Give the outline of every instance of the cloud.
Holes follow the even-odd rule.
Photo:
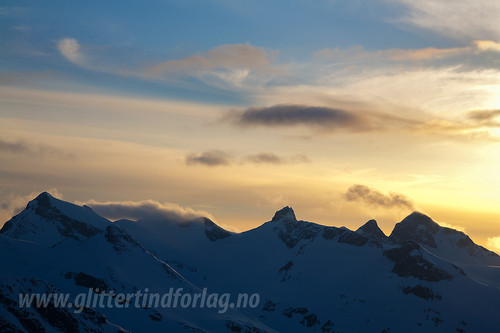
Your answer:
[[[263,48],[253,46],[248,44],[229,44],[217,46],[203,54],[197,54],[181,59],[162,62],[144,69],[144,76],[156,78],[171,74],[193,75],[200,72],[221,69],[230,69],[235,70],[240,69],[254,70],[260,72],[264,72],[270,70],[271,66],[271,60],[274,56],[274,54],[269,55]],[[246,71],[238,71],[232,73],[238,73],[245,76]]]
[[[207,152],[197,153],[191,153],[186,155],[185,162],[188,165],[193,165],[197,164],[211,167],[216,166],[223,166],[232,165],[236,163],[245,164],[249,163],[256,164],[281,164],[304,163],[309,162],[309,158],[303,154],[298,154],[291,156],[285,156],[285,157],[269,152],[263,152],[255,154],[243,155],[239,160],[235,157],[231,153],[219,150],[212,150]]]
[[[33,156],[44,157],[49,156],[56,157],[69,160],[74,160],[78,158],[74,153],[70,153],[52,146],[41,143],[30,143],[20,140],[15,141],[11,140],[7,140],[0,138],[0,153],[3,152]]]
[[[414,211],[414,206],[412,202],[405,196],[401,194],[395,193],[390,193],[386,195],[372,188],[362,185],[357,184],[350,187],[347,191],[343,196],[345,200],[350,201],[360,201],[366,204],[377,207],[390,208],[406,208]]]
[[[301,163],[305,163],[309,162],[309,158],[306,155],[300,154],[289,157],[282,157],[273,153],[264,152],[260,153],[251,155],[247,155],[243,160],[256,164],[280,164]]]
[[[227,165],[231,164],[232,157],[229,153],[219,150],[212,150],[207,152],[197,153],[191,153],[185,156],[185,163],[188,165],[201,164],[199,165],[214,166]]]
[[[317,51],[314,55],[316,58],[328,60],[339,60],[349,62],[385,62],[389,61],[396,62],[405,62],[428,61],[447,58],[471,52],[479,49],[476,47],[471,47],[445,48],[441,49],[432,47],[420,49],[391,49],[371,51],[366,50],[359,46],[354,46],[347,49],[341,49],[337,48],[331,49],[324,49]]]
[[[486,38],[494,40],[500,40],[500,27],[498,24],[498,18],[500,15],[500,3],[494,0],[456,1],[426,0],[412,1],[414,0],[390,0],[388,1],[403,4],[407,9],[407,13],[397,21],[402,22],[446,36],[458,39],[473,39]]]
[[[18,214],[25,208],[29,201],[34,199],[41,193],[45,191],[49,192],[53,196],[62,199],[63,197],[62,193],[55,188],[51,188],[51,189],[32,192],[26,195],[18,195],[6,193],[0,193],[0,227],[14,216]]]
[[[78,204],[84,204],[90,207],[99,214],[111,220],[125,219],[138,220],[149,218],[158,218],[179,223],[191,221],[200,217],[207,217],[213,220],[213,216],[207,212],[193,209],[188,207],[183,207],[174,203],[161,203],[155,200],[129,201],[110,201],[102,202],[91,200],[87,202]]]
[[[61,54],[69,61],[77,65],[81,66],[85,66],[85,60],[83,55],[80,50],[80,45],[76,39],[70,38],[64,38],[59,41],[57,47]]]
[[[465,113],[465,119],[452,120],[444,119],[432,119],[415,125],[412,130],[418,134],[428,134],[446,137],[461,141],[482,140],[498,142],[500,139],[497,132],[491,131],[492,128],[500,128],[500,123],[497,119],[500,115],[500,110],[473,110]]]
[[[484,53],[489,52],[500,52],[500,43],[489,40],[474,40],[468,45],[463,47],[443,48],[437,48],[431,47],[419,49],[389,49],[369,51],[360,46],[355,46],[345,49],[333,48],[335,49],[324,49],[317,51],[314,55],[317,59],[341,61],[350,63],[359,62],[373,63],[388,62],[421,62],[425,61],[429,62],[449,58],[461,56],[479,56]]]
[[[497,237],[491,237],[487,238],[486,247],[489,249],[498,253],[500,253],[500,236],[495,236]]]
[[[477,50],[485,52],[487,51],[500,52],[500,43],[494,41],[486,40],[477,40],[473,42],[473,44]]]
[[[500,109],[496,109],[498,110],[481,110],[469,111],[467,115],[469,119],[482,123],[486,123],[493,124],[496,126],[500,126],[500,122],[493,122],[496,118],[500,117]]]
[[[439,221],[438,223],[441,227],[445,227],[457,230],[465,233],[466,232],[466,228],[464,226],[456,225],[451,224]]]
[[[326,107],[299,105],[291,105],[281,104],[267,107],[255,107],[249,108],[241,112],[234,111],[233,113],[228,115],[228,119],[232,122],[240,126],[289,127],[301,125],[326,130],[342,129],[357,130],[365,129],[365,123],[361,118],[354,114],[345,110]]]

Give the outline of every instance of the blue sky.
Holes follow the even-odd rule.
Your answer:
[[[54,71],[60,76],[42,84],[53,84],[59,89],[66,89],[68,84],[79,84],[90,89],[97,87],[119,93],[123,92],[188,99],[199,98],[203,100],[223,102],[243,102],[245,95],[238,98],[234,92],[221,91],[197,82],[185,82],[190,88],[179,87],[178,82],[171,84],[152,82],[80,69],[67,62],[57,50],[57,42],[65,38],[76,39],[91,60],[103,67],[135,69],[166,60],[181,59],[197,53],[202,53],[220,45],[231,44],[248,44],[276,52],[276,61],[290,63],[311,61],[315,52],[328,48],[346,49],[357,45],[369,50],[400,48],[446,47],[463,45],[463,41],[451,41],[432,34],[427,36],[398,21],[408,9],[398,3],[371,1],[290,1],[285,5],[280,1],[178,1],[114,2],[84,2],[48,1],[44,2],[4,1],[2,12],[2,69],[7,72],[14,70],[21,72]]]
[[[441,221],[467,230],[483,243],[500,244],[498,200],[500,187],[498,146],[500,139],[500,4],[493,0],[465,1],[421,0],[331,1],[279,1],[181,0],[132,2],[3,1],[0,7],[0,178],[1,217],[6,220],[33,194],[49,189],[68,200],[95,203],[152,200],[205,211],[222,224],[241,231],[257,225],[282,206],[292,205],[299,216],[324,224],[345,224],[353,229],[374,216],[386,230],[412,210],[420,210]]]

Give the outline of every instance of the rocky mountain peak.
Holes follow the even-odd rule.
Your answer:
[[[388,238],[379,227],[376,221],[377,220],[371,219],[358,229],[357,228],[356,233],[360,234],[370,239],[375,240],[384,240]]]
[[[415,241],[421,244],[427,245],[436,248],[436,244],[434,236],[441,228],[439,225],[426,215],[419,212],[414,212],[400,222],[396,224],[389,238],[392,241],[398,244],[401,244],[409,240]]]
[[[287,206],[276,212],[274,216],[271,221],[273,222],[277,222],[278,221],[283,220],[291,222],[296,222],[297,220],[294,212],[292,208],[288,206]]]

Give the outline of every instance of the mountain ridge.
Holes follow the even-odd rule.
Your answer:
[[[440,226],[423,213],[414,212],[397,224],[389,236],[385,235],[374,220],[370,220],[354,231],[344,227],[332,227],[296,219],[294,209],[288,206],[277,211],[272,219],[253,229],[240,233],[231,233],[204,216],[181,224],[155,219],[111,221],[101,217],[90,209],[65,202],[43,193],[0,230],[0,267],[6,267],[0,274],[0,288],[5,293],[0,302],[0,327],[28,331],[24,318],[48,331],[65,330],[54,326],[52,316],[66,320],[68,330],[77,327],[80,332],[107,332],[119,327],[131,332],[155,331],[184,332],[275,332],[298,331],[304,332],[389,331],[435,332],[446,331],[489,331],[500,324],[492,310],[500,307],[500,263],[498,256],[477,245],[464,233]],[[17,294],[29,290],[56,290],[73,295],[88,288],[112,289],[118,292],[133,292],[147,288],[163,294],[170,287],[181,287],[187,292],[198,292],[207,288],[213,292],[235,294],[244,291],[259,294],[260,303],[255,309],[230,309],[222,314],[208,308],[160,308],[130,309],[88,308],[90,315],[84,316],[62,311],[48,314],[35,309],[17,309]],[[80,223],[86,223],[99,230],[94,233],[82,233]]]

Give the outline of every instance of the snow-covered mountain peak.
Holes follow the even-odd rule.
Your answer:
[[[377,220],[371,219],[358,229],[357,228],[356,233],[360,234],[370,239],[375,240],[381,241],[386,240],[388,238],[379,227],[376,221]]]
[[[49,207],[53,204],[52,203],[51,201],[55,199],[54,197],[47,192],[42,192],[33,200],[29,202],[28,206],[31,205],[37,205],[41,207]]]
[[[292,208],[288,206],[287,206],[276,212],[274,216],[271,221],[273,222],[282,221],[293,222],[297,222],[297,220],[294,212]]]
[[[26,240],[44,245],[51,246],[66,238],[72,238],[78,240],[84,239],[95,235],[105,229],[111,222],[97,214],[93,210],[88,207],[83,207],[57,199],[48,193],[43,192],[30,202],[22,212],[15,216],[4,225],[0,231],[0,233],[8,237],[16,239]]]
[[[204,217],[201,218],[201,219],[205,228],[205,234],[210,241],[214,241],[228,237],[232,235],[232,233],[224,229],[219,226],[214,222],[208,218]]]
[[[408,240],[412,240],[424,245],[427,245],[433,248],[436,248],[436,243],[433,235],[437,233],[441,228],[439,225],[426,215],[419,212],[413,212],[400,222],[396,224],[389,238],[392,241],[398,244],[401,244]]]

